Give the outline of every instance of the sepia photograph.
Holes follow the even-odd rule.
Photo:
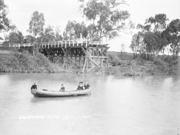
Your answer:
[[[0,135],[180,135],[180,0],[0,0]]]

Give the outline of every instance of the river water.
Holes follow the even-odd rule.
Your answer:
[[[65,85],[67,89],[71,90],[76,88],[78,81],[80,81],[80,76],[69,74],[0,74],[0,135],[78,135],[180,135],[180,80],[169,77],[155,77],[133,78],[119,78],[111,76],[105,76],[101,77],[95,76],[89,76],[87,77],[92,87],[92,92],[91,96],[62,98],[36,98],[31,95],[29,87],[35,82],[37,82],[40,88],[44,88],[59,89],[61,82]]]

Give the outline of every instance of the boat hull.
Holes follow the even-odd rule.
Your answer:
[[[66,92],[55,91],[51,91],[44,89],[42,90],[32,89],[31,92],[34,96],[39,97],[64,97],[79,96],[87,95],[91,94],[91,90],[90,89],[82,90],[64,91]]]

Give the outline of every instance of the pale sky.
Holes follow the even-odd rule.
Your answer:
[[[46,22],[46,25],[48,25],[60,27],[60,30],[63,31],[66,24],[68,20],[72,20],[83,21],[81,12],[80,14],[79,4],[78,0],[4,0],[6,4],[8,7],[8,16],[10,19],[12,23],[16,25],[18,29],[24,33],[28,33],[26,31],[28,28],[30,19],[33,12],[33,11],[37,10],[40,12],[44,13],[45,18]],[[145,19],[156,14],[161,13],[165,13],[170,20],[178,18],[180,18],[180,0],[127,0],[129,4],[129,6],[124,7],[130,12],[131,16],[130,18],[133,22],[138,23],[143,23]],[[120,44],[125,44],[125,49],[128,49],[129,43],[130,45],[131,35],[123,34],[122,35],[111,42],[111,50],[115,50],[119,51],[121,49]]]

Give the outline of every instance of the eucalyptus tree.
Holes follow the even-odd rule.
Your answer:
[[[126,10],[122,10],[120,7],[121,4],[127,4],[123,1],[115,0],[88,0],[82,7],[83,14],[87,19],[90,23],[88,29],[92,28],[91,32],[88,36],[92,38],[92,40],[102,40],[102,38],[112,38],[118,35],[118,32],[122,29],[125,24],[125,20],[129,18],[130,14]],[[81,0],[81,2],[86,2],[82,0]],[[91,35],[92,34],[94,35]]]
[[[167,28],[164,32],[167,39],[171,45],[172,52],[174,56],[177,56],[180,50],[180,19],[176,19],[172,20],[169,24]]]
[[[167,27],[167,23],[168,19],[166,15],[167,14],[160,13],[162,14],[156,14],[155,16],[147,18],[144,24],[138,24],[137,27],[141,32],[142,33],[141,35],[143,39],[143,41],[146,46],[145,49],[147,50],[143,53],[154,54],[156,54],[157,55],[163,48],[169,44],[166,38],[163,33],[166,29]],[[144,44],[143,47],[144,49]]]
[[[145,25],[146,27],[150,27],[149,30],[151,29],[152,32],[161,32],[167,28],[167,21],[169,20],[166,15],[167,14],[161,13],[160,14],[156,14],[154,17],[150,17],[146,20]]]
[[[40,42],[48,42],[55,41],[56,40],[56,36],[54,31],[52,27],[50,26],[48,26],[48,27],[44,29],[44,30],[41,34],[39,38]]]
[[[86,26],[83,22],[81,23],[79,23],[75,21],[68,21],[68,22],[65,29],[65,34],[64,32],[65,36],[63,36],[69,39],[75,39],[82,38],[86,38],[88,33],[88,30]]]
[[[14,31],[12,32],[8,35],[7,40],[10,44],[22,44],[24,42],[24,38],[23,34],[19,31]]]
[[[139,33],[135,33],[132,37],[132,38],[131,42],[130,47],[135,54],[139,54],[137,53],[142,54],[146,52],[146,47],[143,40],[144,36],[144,33],[142,32],[137,32]]]
[[[32,35],[36,38],[42,34],[43,32],[45,23],[44,14],[37,11],[34,11],[32,15],[31,19],[29,23],[29,27],[28,31],[32,34],[34,34]]]
[[[24,43],[32,43],[36,41],[35,37],[31,35],[26,35],[24,38]]]

